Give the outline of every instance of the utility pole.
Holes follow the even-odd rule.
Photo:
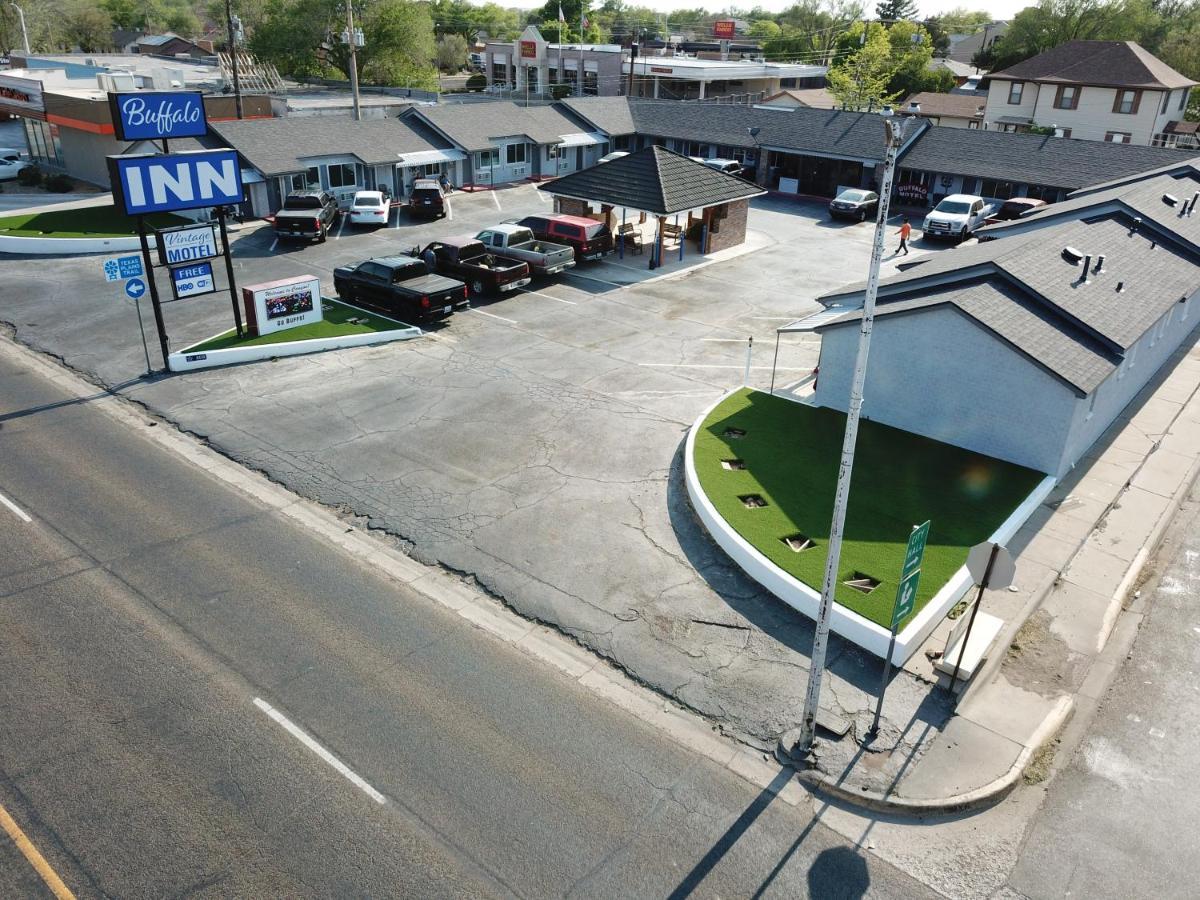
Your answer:
[[[225,0],[225,8],[227,21],[228,39],[228,44],[230,52],[231,69],[236,105],[236,115],[239,120],[244,118],[238,59],[238,33],[240,29],[240,19],[236,30],[235,27],[231,0]]]
[[[31,51],[23,9],[16,2],[10,4],[18,13],[22,35],[24,52],[28,57]]]
[[[634,71],[639,51],[639,29],[634,29],[631,36],[630,59],[630,67],[627,92],[626,96],[630,98],[633,94],[634,80]]]
[[[792,748],[781,748],[798,763],[809,756],[815,736],[816,718],[825,667],[831,612],[836,587],[858,428],[862,406],[868,359],[892,185],[898,152],[903,143],[905,126],[916,118],[897,118],[889,106],[882,111],[886,150],[879,206],[863,308],[860,334],[847,414],[846,426],[837,483],[828,552],[813,644],[811,664],[799,737]]]
[[[359,87],[357,68],[356,49],[359,44],[360,39],[355,29],[352,4],[351,0],[347,0],[346,4],[347,22],[347,29],[344,38],[348,46],[349,56],[349,75],[353,98],[353,111],[355,120],[360,122],[361,118]]]
[[[583,88],[585,73],[584,48],[584,29],[585,15],[584,4],[581,2],[580,21],[580,39],[579,60],[578,83],[578,96],[583,96]]]

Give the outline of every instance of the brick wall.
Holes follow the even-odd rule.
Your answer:
[[[561,197],[555,197],[555,202],[554,206],[555,212],[559,214],[579,216],[588,216],[590,211],[589,205],[588,201],[573,198]]]
[[[741,244],[745,241],[748,210],[748,200],[738,200],[715,208],[709,213],[712,222],[710,226],[708,252],[712,253]]]

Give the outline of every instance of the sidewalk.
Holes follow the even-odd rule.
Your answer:
[[[864,724],[857,719],[844,739],[820,742],[817,767],[800,773],[801,780],[845,802],[887,813],[946,814],[988,805],[1008,795],[1043,749],[1052,754],[1054,739],[1072,714],[1084,721],[1094,713],[1136,632],[1140,616],[1121,613],[1145,576],[1145,569],[1173,516],[1200,472],[1200,347],[1194,338],[1181,350],[1056,489],[1009,545],[1017,562],[1017,581],[1007,590],[985,592],[983,609],[1007,623],[943,730],[919,753],[909,750],[914,720],[867,749],[859,741]],[[919,652],[904,668],[925,681],[936,681],[930,660]],[[941,650],[952,623],[946,621],[927,641],[926,649]],[[890,759],[896,753],[909,753],[907,759]]]

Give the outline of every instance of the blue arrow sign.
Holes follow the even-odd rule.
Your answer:
[[[125,292],[131,298],[137,300],[146,292],[146,284],[139,278],[132,278],[127,281],[125,285]]]

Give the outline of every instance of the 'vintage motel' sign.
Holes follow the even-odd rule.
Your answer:
[[[155,140],[204,136],[207,132],[207,123],[202,93],[198,91],[141,91],[133,93],[110,93],[108,97],[114,131],[118,140],[134,141],[141,140]]]
[[[236,151],[225,149],[165,154],[152,154],[109,156],[107,160],[115,205],[124,214],[132,216],[188,209],[239,204],[243,198],[240,168]]]

